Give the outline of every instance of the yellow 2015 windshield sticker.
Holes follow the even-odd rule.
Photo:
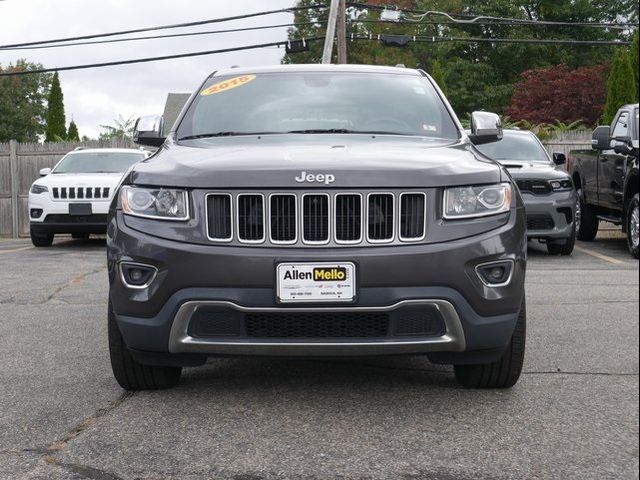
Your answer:
[[[206,96],[220,93],[242,86],[251,82],[256,79],[256,75],[245,75],[229,79],[213,85],[205,89],[201,93],[201,95]]]

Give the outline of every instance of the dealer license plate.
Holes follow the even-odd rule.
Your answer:
[[[279,302],[346,302],[351,301],[355,298],[356,286],[355,280],[356,269],[354,263],[347,262],[343,263],[282,263],[277,265],[277,294]]]

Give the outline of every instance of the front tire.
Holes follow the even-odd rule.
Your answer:
[[[631,255],[638,260],[639,257],[639,250],[640,242],[639,231],[640,221],[639,198],[639,194],[636,194],[632,199],[627,210],[626,226],[628,247]]]
[[[51,247],[54,239],[54,234],[50,233],[37,233],[31,228],[30,233],[32,244],[36,247]]]
[[[577,211],[576,214],[577,238],[580,240],[589,242],[594,240],[598,233],[599,223],[595,210],[590,206],[586,204],[583,200],[582,190],[578,188],[577,195],[578,198],[576,207]]]
[[[565,244],[561,244],[547,243],[547,249],[549,254],[556,256],[567,256],[571,255],[574,249],[576,240],[576,236],[575,225],[571,237],[567,238]]]
[[[166,389],[174,387],[179,382],[181,375],[181,367],[163,367],[142,365],[133,358],[126,345],[116,322],[112,306],[109,301],[108,314],[108,335],[110,358],[114,376],[121,387],[128,391]]]
[[[489,364],[469,365],[454,365],[456,379],[464,388],[482,389],[503,389],[513,387],[519,380],[522,370],[525,352],[526,328],[526,301],[523,300],[515,329],[506,351],[498,361]]]

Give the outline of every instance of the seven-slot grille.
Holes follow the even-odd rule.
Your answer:
[[[341,245],[374,244],[386,244],[396,242],[416,242],[425,238],[426,226],[427,196],[422,192],[374,192],[366,194],[350,192],[329,193],[325,192],[275,193],[268,194],[215,192],[206,195],[207,213],[207,233],[209,240],[217,242],[236,242],[248,244],[285,244],[324,245],[332,243]]]
[[[52,194],[54,199],[62,200],[71,199],[87,199],[91,200],[94,199],[99,200],[104,199],[108,199],[111,189],[108,187],[52,187]]]

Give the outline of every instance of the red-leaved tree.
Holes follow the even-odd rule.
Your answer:
[[[525,120],[532,123],[553,123],[557,121],[568,123],[580,121],[589,126],[596,125],[603,113],[607,95],[607,77],[609,65],[602,65],[583,67],[573,70],[568,69],[566,64],[554,67],[533,69],[521,73],[522,81],[515,85],[515,92],[510,105],[504,112],[513,120]]]

